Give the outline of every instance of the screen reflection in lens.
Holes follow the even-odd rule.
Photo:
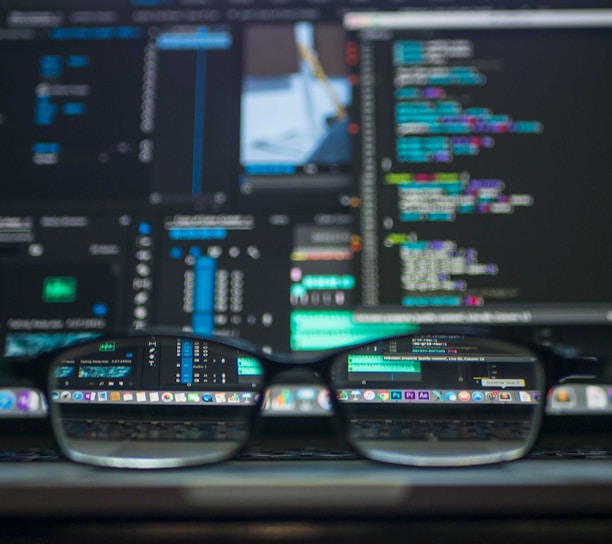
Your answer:
[[[66,351],[54,361],[51,377],[51,403],[52,419],[60,444],[67,455],[74,460],[109,466],[139,468],[161,468],[215,462],[235,455],[249,440],[251,424],[262,390],[262,367],[256,357],[219,343],[185,337],[151,336],[98,341]]]
[[[332,374],[340,411],[345,419],[348,438],[352,446],[368,458],[400,464],[428,466],[456,466],[490,463],[515,459],[524,455],[533,444],[538,430],[541,413],[542,372],[540,363],[535,355],[520,346],[488,339],[453,335],[417,335],[378,342],[344,353],[334,360]]]

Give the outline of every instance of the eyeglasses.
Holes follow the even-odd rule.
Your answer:
[[[185,335],[149,334],[106,337],[40,356],[33,365],[12,365],[33,377],[46,393],[56,444],[67,458],[79,462],[116,468],[164,468],[213,463],[233,458],[248,445],[263,407],[270,402],[267,392],[276,384],[313,378],[327,397],[310,400],[328,403],[347,444],[363,457],[377,461],[414,466],[468,466],[520,459],[532,448],[541,426],[547,385],[543,368],[547,355],[539,350],[503,340],[460,334],[416,334],[383,339],[315,356],[273,356],[240,342],[208,339]]]

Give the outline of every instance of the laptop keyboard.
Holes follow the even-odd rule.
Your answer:
[[[366,421],[360,420],[351,422],[350,431],[352,436],[357,439],[373,439],[400,440],[404,439],[417,440],[434,440],[438,441],[451,440],[513,440],[522,439],[529,434],[529,424],[522,421],[423,421],[372,420]]]
[[[351,431],[356,438],[367,439],[457,440],[484,439],[508,440],[523,436],[527,430],[523,422],[459,421],[360,421],[352,422]],[[177,422],[158,422],[125,421],[121,422],[77,422],[74,429],[79,436],[107,439],[120,439],[124,437],[140,440],[221,440],[244,431],[243,427],[237,428],[230,424],[206,423],[191,423],[187,425]],[[255,445],[236,457],[241,460],[342,460],[359,459],[358,455],[348,448],[323,446],[275,446]],[[528,455],[533,459],[612,459],[612,447],[602,447],[595,444],[582,447],[538,447]],[[0,462],[51,462],[61,460],[61,455],[49,448],[6,448],[0,449]]]
[[[530,432],[528,423],[521,421],[464,421],[448,420],[442,421],[408,420],[355,420],[350,422],[350,433],[356,439],[415,440],[513,440],[522,439]],[[66,422],[68,435],[82,438],[120,440],[126,438],[131,440],[180,441],[209,441],[233,439],[240,440],[246,431],[246,425],[227,422],[219,423],[215,422],[145,421],[76,421]]]
[[[247,430],[246,424],[210,422],[149,421],[64,421],[68,435],[80,438],[119,440],[126,438],[133,440],[178,441],[209,441],[235,439],[241,440]]]

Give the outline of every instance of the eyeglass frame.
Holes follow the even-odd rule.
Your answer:
[[[76,454],[65,444],[56,423],[59,419],[57,404],[51,401],[50,371],[57,358],[63,353],[99,342],[150,337],[182,338],[218,344],[226,348],[241,350],[244,354],[257,357],[263,371],[262,393],[268,389],[279,375],[292,369],[304,369],[311,372],[329,392],[332,416],[337,433],[354,452],[364,459],[404,466],[476,466],[516,460],[525,457],[533,448],[540,434],[545,411],[545,395],[566,373],[574,360],[580,360],[554,353],[551,349],[511,338],[456,329],[452,328],[430,329],[412,333],[376,338],[312,354],[271,354],[257,345],[240,339],[208,336],[166,329],[135,330],[116,334],[109,333],[93,338],[88,338],[45,352],[29,357],[5,358],[0,364],[0,380],[9,377],[19,380],[26,380],[45,394],[47,401],[47,420],[51,423],[50,436],[56,449],[71,461],[97,466],[109,466],[115,468],[177,468],[187,466],[207,465],[231,460],[248,448],[257,429],[257,421],[261,416],[263,405],[263,394],[249,416],[249,436],[232,452],[215,461],[191,463],[154,463],[150,466],[126,466],[92,461]],[[413,337],[454,335],[460,334],[469,339],[481,339],[516,347],[531,353],[536,359],[535,369],[536,381],[542,384],[542,401],[536,404],[533,420],[534,428],[519,455],[513,454],[481,462],[434,463],[407,463],[389,459],[382,459],[365,452],[350,440],[344,423],[348,420],[346,409],[334,393],[338,389],[333,385],[332,370],[332,360],[353,350],[377,343]]]

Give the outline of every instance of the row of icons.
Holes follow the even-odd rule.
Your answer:
[[[346,402],[417,402],[454,403],[458,402],[469,403],[536,403],[541,401],[540,393],[533,391],[484,391],[420,390],[356,389],[346,390],[338,390],[338,400]],[[100,403],[109,402],[132,403],[169,403],[241,404],[246,405],[255,403],[259,398],[255,392],[223,392],[137,391],[78,391],[62,390],[53,392],[53,400],[60,402],[79,402]],[[329,400],[324,394],[324,390],[317,393],[313,390],[307,397],[300,390],[283,389],[279,391],[273,391],[267,395],[264,403],[274,409],[290,408],[295,405],[296,400],[316,402],[323,409],[329,407]]]
[[[598,385],[576,384],[570,386],[568,385],[556,386],[551,392],[549,396],[549,409],[560,412],[573,411],[582,408],[589,410],[603,410],[612,405],[612,388],[607,389]]]
[[[43,414],[46,409],[44,398],[39,392],[26,389],[19,389],[15,390],[9,389],[0,390],[0,414],[15,413],[34,415]]]
[[[53,400],[57,402],[74,403],[104,403],[108,402],[129,404],[136,403],[149,404],[153,403],[172,404],[219,404],[250,405],[255,403],[258,398],[256,393],[250,392],[210,392],[152,391],[78,391],[63,390],[52,392]]]
[[[462,390],[458,391],[452,390],[369,390],[355,389],[351,390],[341,390],[338,396],[339,400],[351,402],[395,402],[454,403],[458,402],[469,403],[481,403],[485,402],[494,403],[537,403],[541,401],[541,396],[539,392],[521,390],[517,391],[481,390],[472,391]]]
[[[338,400],[346,402],[461,402],[467,403],[494,402],[538,402],[541,397],[534,391],[485,391],[395,390],[351,389],[338,391]],[[54,399],[65,402],[186,403],[199,404],[253,404],[258,398],[255,392],[170,392],[76,391],[64,391],[55,391]],[[328,412],[332,406],[326,388],[296,386],[274,386],[266,393],[263,403],[264,410],[274,412]],[[612,408],[612,388],[595,385],[563,385],[552,389],[548,396],[547,409],[558,412],[605,410]],[[39,392],[27,389],[1,389],[0,394],[0,414],[18,414],[41,415],[46,412],[45,398]]]

